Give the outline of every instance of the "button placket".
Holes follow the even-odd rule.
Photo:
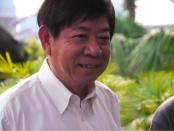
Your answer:
[[[84,122],[85,118],[85,114],[88,113],[88,107],[89,109],[88,104],[90,104],[86,101],[88,100],[85,100],[81,102],[81,109],[83,120]]]
[[[85,101],[81,101],[80,104],[80,108],[81,120],[84,121],[84,104],[83,106],[84,102]]]
[[[72,105],[80,120],[83,121],[84,121],[83,111],[84,107],[83,109],[83,103],[82,105],[83,101],[81,101],[79,97],[75,95],[73,95],[71,99],[72,101]]]

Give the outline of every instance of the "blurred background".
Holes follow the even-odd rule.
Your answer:
[[[36,0],[38,1],[30,0],[0,0],[0,25],[4,27],[5,29],[10,30],[12,31],[15,38],[20,39],[25,39],[29,37],[36,37],[37,39],[37,32],[38,28],[36,22],[36,15],[39,8],[43,1],[44,0]],[[132,15],[136,22],[140,23],[141,24],[147,28],[166,27],[171,25],[174,24],[174,14],[173,16],[174,8],[172,2],[172,0],[112,0],[117,14],[120,13],[126,15],[129,13]]]
[[[174,0],[112,0],[116,13],[116,26],[114,35],[111,42],[111,59],[108,67],[102,75],[97,79],[104,83],[116,93],[120,102],[121,120],[122,126],[124,130],[148,130],[155,111],[160,104],[170,97],[174,95]],[[0,0],[0,94],[21,80],[29,76],[38,71],[45,56],[40,46],[40,43],[37,34],[38,28],[36,20],[37,11],[44,0]]]

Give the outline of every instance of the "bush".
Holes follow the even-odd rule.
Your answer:
[[[131,115],[133,112],[134,116],[133,118],[132,116],[132,121],[130,121],[127,127],[129,128],[127,129],[138,130],[148,130],[150,126],[151,121],[154,113],[158,106],[162,103],[169,97],[173,96],[174,90],[174,71],[172,72],[163,71],[157,72],[155,72],[151,71],[153,72],[148,72],[138,75],[139,81],[136,87],[132,87],[128,89],[126,95],[125,99],[126,103],[124,103],[124,98],[122,101],[123,103],[121,103],[125,105],[130,109],[125,111],[129,112]],[[126,107],[125,107],[122,110],[123,112]],[[126,117],[130,118],[129,116]]]
[[[0,93],[4,92],[7,89],[18,82],[19,80],[29,76],[33,74],[34,73],[36,73],[39,69],[43,60],[41,57],[40,59],[33,61],[27,61],[23,63],[13,63],[11,59],[10,55],[7,51],[6,54],[6,60],[0,53],[0,79],[5,81],[1,82],[0,83]]]
[[[112,58],[118,65],[120,70],[119,73],[126,76],[133,76],[137,73],[140,73],[145,71],[158,70],[173,70],[174,68],[174,52],[174,33],[167,31],[160,30],[158,31],[149,33],[140,38],[127,38],[120,34],[116,34],[114,35],[111,43],[112,43]]]
[[[27,59],[31,61],[39,59],[41,56],[41,58],[45,58],[46,56],[42,49],[40,44],[36,39],[32,38],[28,39],[26,41],[25,49],[28,54],[28,56],[29,58]]]
[[[121,34],[125,36],[125,37],[132,38],[137,38],[143,36],[146,32],[147,31],[143,28],[144,27],[140,25],[133,20],[131,16],[127,15],[128,16],[124,16],[120,14],[119,13],[116,17],[116,24],[115,33]]]
[[[23,63],[13,63],[10,56],[8,52],[6,52],[6,60],[1,54],[0,57],[0,66],[1,64],[0,69],[0,78],[4,79],[15,78],[15,79],[18,78],[18,79],[26,77],[36,72],[37,72],[40,67],[43,60],[41,57],[39,60],[35,61],[27,61]]]
[[[116,72],[119,70],[113,61],[111,61],[110,64],[106,70],[98,79],[100,81],[104,83],[105,84],[117,94],[120,103],[121,123],[124,130],[149,130],[150,124],[154,113],[158,106],[165,101],[168,97],[173,96],[174,92],[174,71],[172,72],[163,71],[157,72],[153,71],[141,73],[136,75],[136,80],[116,75]]]

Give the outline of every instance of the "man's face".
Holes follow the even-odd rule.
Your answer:
[[[92,20],[82,21],[80,20],[74,23],[69,27],[64,27],[66,28],[62,29],[57,38],[50,43],[51,45],[51,51],[48,61],[49,59],[49,64],[54,74],[67,86],[76,86],[87,85],[93,83],[102,72],[103,72],[107,65],[109,60],[110,54],[110,40],[109,27],[107,19],[104,17],[100,17],[102,18]]]

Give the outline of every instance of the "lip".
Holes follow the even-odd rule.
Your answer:
[[[101,64],[78,64],[81,68],[86,69],[94,69],[98,68]]]
[[[99,67],[99,65],[87,64],[79,64],[80,67],[90,69],[94,69],[98,67]]]

